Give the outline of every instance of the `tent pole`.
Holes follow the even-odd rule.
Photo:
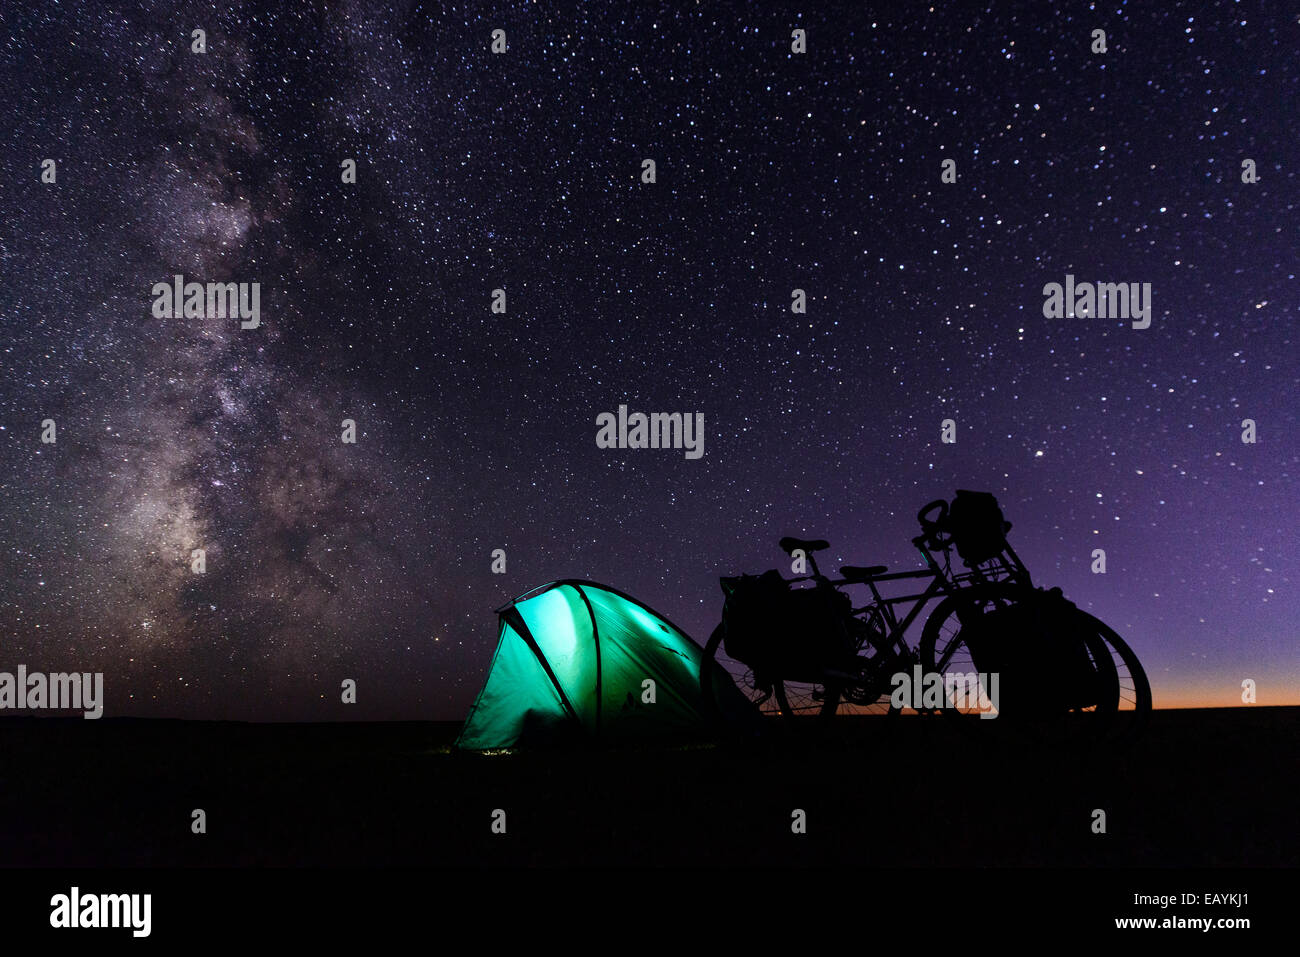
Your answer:
[[[601,650],[597,622],[592,605],[581,586],[574,584],[574,588],[582,598],[587,609],[590,618],[596,653],[596,685],[595,692],[596,714],[596,731],[598,738],[601,733],[602,709],[602,679]]]
[[[513,605],[500,612],[501,617],[520,635],[536,657],[554,686],[568,714],[581,725],[580,718],[557,679],[550,665],[520,614]]]

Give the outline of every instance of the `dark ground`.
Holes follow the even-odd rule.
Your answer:
[[[1071,756],[983,735],[973,739],[940,719],[843,718],[827,741],[477,756],[448,751],[460,725],[438,723],[274,725],[156,721],[6,718],[0,721],[0,867],[65,867],[346,865],[423,866],[570,865],[673,866],[842,864],[880,868],[945,866],[1292,867],[1300,860],[1295,812],[1300,708],[1252,708],[1155,712],[1145,737],[1125,753]],[[193,808],[207,811],[207,834],[190,833]],[[791,811],[807,811],[807,834],[791,834]],[[507,811],[507,834],[490,833],[491,812]],[[1106,810],[1107,834],[1091,833],[1093,808]]]

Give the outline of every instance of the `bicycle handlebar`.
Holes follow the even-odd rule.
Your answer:
[[[952,546],[952,537],[947,532],[947,522],[949,510],[948,501],[940,499],[929,502],[919,511],[917,517],[922,529],[922,538],[931,549],[940,550]],[[934,518],[930,517],[936,510],[939,514]]]
[[[917,518],[923,529],[928,530],[933,526],[942,524],[946,520],[948,512],[948,502],[942,499],[932,501],[923,507],[918,513]],[[940,512],[938,519],[929,519],[928,514],[936,510]]]

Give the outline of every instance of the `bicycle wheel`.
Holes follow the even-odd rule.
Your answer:
[[[898,715],[905,709],[893,707],[893,675],[900,671],[911,672],[911,655],[899,653],[888,638],[889,624],[875,611],[868,609],[866,614],[857,615],[848,623],[853,652],[850,662],[851,667],[841,683],[838,713],[857,716],[870,715]]]
[[[719,624],[712,633],[705,647],[704,664],[701,668],[701,688],[703,697],[712,715],[716,716],[717,710],[708,661],[716,662],[744,696],[752,702],[762,715],[789,721],[811,717],[827,718],[834,715],[840,699],[840,692],[836,685],[811,682],[800,682],[759,674],[749,665],[730,659],[724,651],[725,625]]]
[[[924,673],[956,674],[978,673],[970,649],[962,636],[963,618],[968,621],[1016,602],[1020,586],[998,583],[964,589],[960,596],[946,596],[935,608],[926,621],[918,649]],[[946,686],[938,708],[920,710],[937,710],[949,716],[966,717],[983,713],[978,701],[972,702],[969,695],[961,696],[954,694],[955,689]]]
[[[1114,630],[1092,615],[1077,609],[1077,614],[1105,647],[1105,653],[1109,655],[1114,676],[1116,697],[1114,711],[1106,737],[1107,741],[1122,742],[1136,739],[1145,728],[1152,708],[1152,694],[1146,673],[1133,650]]]
[[[776,679],[773,683],[775,697],[782,717],[791,719],[810,718],[827,719],[835,714],[840,701],[841,693],[839,686],[833,683],[819,684]]]
[[[1011,714],[1017,724],[1031,730],[1035,737],[1056,743],[1099,742],[1113,743],[1132,739],[1143,729],[1151,709],[1151,694],[1147,676],[1135,654],[1119,635],[1099,620],[1064,601],[1056,602],[1014,584],[998,583],[969,589],[960,596],[945,598],[926,622],[920,648],[923,666],[930,673],[977,672],[963,628],[987,613],[1023,601],[1039,601],[1041,610],[1035,620],[1042,641],[1060,641],[1065,634],[1081,640],[1095,681],[1090,693],[1071,706],[1068,696],[1074,689],[1060,676],[1047,667],[1044,674],[1034,676],[1034,693],[1030,695],[1020,688],[1022,702],[1032,700],[1018,715]],[[980,709],[966,706],[946,695],[940,710],[965,717]],[[1031,675],[1031,667],[1017,668],[1021,675]],[[1051,660],[1050,653],[1044,653],[1043,661]]]

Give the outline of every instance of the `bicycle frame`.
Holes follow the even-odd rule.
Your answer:
[[[906,634],[934,599],[942,597],[962,602],[963,592],[996,582],[1012,583],[1025,588],[1032,588],[1029,571],[1005,539],[1002,550],[992,558],[965,571],[953,572],[951,562],[952,542],[935,536],[933,529],[927,529],[911,541],[924,559],[925,568],[899,572],[888,572],[862,579],[832,579],[822,574],[813,555],[806,554],[811,574],[787,579],[790,584],[811,582],[815,588],[839,590],[848,585],[863,585],[870,589],[872,601],[851,609],[846,624],[854,619],[866,627],[866,636],[857,647],[855,670],[845,671],[828,663],[822,666],[819,683],[838,683],[848,698],[852,699],[851,687],[867,692],[882,691],[880,682],[889,667],[909,667],[919,661],[919,649],[915,649],[906,641]],[[928,580],[926,587],[918,592],[889,596],[881,594],[881,583]],[[869,643],[878,653],[871,657],[860,654]],[[897,608],[910,603],[910,607],[900,619]],[[973,603],[965,606],[975,611],[980,611]],[[964,618],[963,607],[959,604],[958,615]],[[942,562],[935,556],[942,552]]]
[[[1089,628],[1087,653],[1100,681],[1093,704],[1107,715],[1135,715],[1113,739],[1135,734],[1152,708],[1147,676],[1130,648],[1111,629],[1064,600],[1059,589],[1044,590],[1033,585],[1029,571],[1003,535],[999,550],[985,561],[953,568],[953,553],[962,554],[941,509],[937,520],[928,518],[943,501],[937,501],[919,512],[922,534],[911,540],[923,559],[923,567],[897,573],[856,567],[837,580],[822,574],[812,554],[805,554],[811,573],[783,580],[787,585],[806,584],[836,592],[835,620],[819,619],[818,628],[836,627],[852,641],[840,646],[834,641],[818,646],[813,657],[783,659],[774,644],[767,662],[756,661],[760,653],[734,660],[749,670],[737,682],[758,707],[774,697],[785,718],[815,712],[824,720],[842,704],[853,709],[887,708],[890,715],[911,706],[922,713],[966,714],[965,706],[951,700],[896,705],[897,675],[918,669],[944,673],[965,640],[965,629],[987,616],[1027,601],[1056,603],[1028,609],[1037,618],[1067,610],[1071,636],[1081,627]],[[797,641],[807,629],[772,612],[783,632],[755,626],[768,642]],[[710,637],[705,653],[716,656],[727,637],[726,607],[723,619]],[[870,591],[870,600],[858,607],[844,601],[848,585],[859,585]],[[924,629],[914,646],[907,640],[907,633],[929,608]],[[1074,706],[1068,698],[1051,706],[1068,711],[1087,711],[1089,698]],[[1033,718],[1041,701],[1027,692],[1025,714]],[[903,594],[888,594],[890,585],[909,585]],[[971,556],[989,554],[978,545],[964,550]],[[793,556],[798,545],[783,541],[782,548]],[[713,693],[701,669],[703,694]],[[991,694],[998,714],[1003,714],[995,688]],[[1045,622],[1047,640],[1053,639],[1052,621]],[[731,597],[730,579],[722,578],[723,590]],[[1103,733],[1111,734],[1111,718],[1107,718]],[[1020,713],[1009,705],[1005,714]],[[763,573],[780,578],[779,571]]]
[[[878,616],[884,640],[878,651],[908,660],[916,654],[904,636],[928,605],[940,595],[958,597],[967,587],[1009,580],[1027,588],[1032,587],[1030,573],[1008,542],[998,556],[965,572],[952,573],[948,548],[944,549],[943,565],[937,560],[925,534],[912,539],[927,567],[910,571],[886,573],[865,580],[829,579],[821,574],[812,556],[808,556],[813,574],[792,581],[813,581],[820,587],[840,588],[852,584],[864,585],[870,589],[873,601],[851,610],[854,617]],[[929,579],[929,583],[922,592],[891,596],[883,595],[878,587],[880,583]],[[900,620],[895,608],[911,602],[911,607]],[[850,676],[828,670],[828,676],[845,678]]]

